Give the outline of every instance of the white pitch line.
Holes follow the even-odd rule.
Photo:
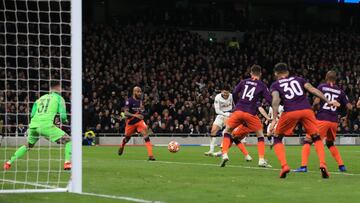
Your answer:
[[[154,201],[142,199],[129,197],[121,196],[110,195],[102,194],[90,193],[84,192],[79,194],[86,195],[100,197],[114,199],[123,200],[132,201],[130,202],[147,203],[163,203],[159,201]]]
[[[37,187],[41,187],[51,189],[56,189],[56,187],[54,186],[40,184],[36,183],[26,182],[13,180],[5,179],[0,179],[0,181],[4,182],[8,182],[16,184],[23,184]]]
[[[170,164],[189,165],[208,166],[216,167],[220,167],[219,165],[215,164],[196,163],[184,162],[180,162],[162,161],[155,161],[149,163],[157,163]],[[280,171],[280,169],[270,168],[257,167],[238,165],[226,165],[226,167],[239,168],[261,170]],[[360,176],[360,174],[356,174],[343,172],[339,172],[329,171],[330,174],[340,175],[351,176]],[[307,171],[310,173],[319,173],[316,171]],[[144,161],[142,160],[137,160],[140,161]]]

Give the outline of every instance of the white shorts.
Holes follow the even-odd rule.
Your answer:
[[[224,126],[225,128],[225,122],[228,117],[226,117],[222,115],[217,115],[215,121],[214,120],[213,125],[217,125],[221,130]]]

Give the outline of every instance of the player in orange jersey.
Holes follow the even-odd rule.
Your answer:
[[[316,98],[313,103],[313,107],[317,112],[317,124],[319,132],[321,139],[326,141],[326,145],[330,151],[334,159],[337,161],[338,165],[339,171],[344,172],[346,171],[346,168],[339,152],[337,148],[334,144],[336,137],[336,133],[338,125],[338,111],[337,107],[333,106],[330,107],[328,104],[322,101],[318,98]],[[337,79],[335,71],[328,71],[326,75],[326,83],[321,84],[317,87],[325,96],[329,100],[336,100],[342,105],[346,106],[347,112],[346,121],[348,118],[352,109],[352,106],[344,92],[335,84]],[[309,134],[307,134],[304,143],[302,150],[302,163],[300,168],[293,171],[298,172],[307,172],[307,168],[308,158],[310,154],[310,147],[312,143]]]
[[[142,92],[141,88],[137,86],[133,88],[132,98],[131,96],[126,102],[125,107],[125,116],[127,116],[125,131],[125,137],[124,137],[120,146],[118,150],[118,155],[122,155],[125,147],[126,143],[128,143],[132,135],[133,134],[137,132],[142,134],[144,138],[146,148],[147,148],[149,159],[147,160],[154,161],[155,159],[153,155],[152,147],[149,136],[149,131],[147,126],[144,121],[144,115],[143,117],[142,113],[144,110],[141,99]]]
[[[255,132],[258,138],[259,163],[262,162],[267,162],[264,158],[265,148],[265,143],[262,124],[260,120],[256,114],[258,106],[258,102],[261,97],[265,98],[270,104],[271,100],[271,97],[268,89],[265,84],[260,80],[261,76],[261,67],[257,65],[253,65],[251,68],[251,78],[243,80],[238,84],[233,92],[233,98],[236,103],[236,109],[230,116],[226,122],[226,127],[223,133],[224,135],[222,153],[222,160],[220,164],[221,167],[224,167],[229,159],[228,155],[228,151],[232,138],[232,133],[234,129],[240,125],[239,130],[237,134],[241,135],[245,135],[252,132]]]
[[[305,93],[306,90],[318,97],[330,106],[341,106],[337,101],[331,101],[325,97],[323,93],[314,87],[307,81],[300,77],[290,77],[287,65],[284,63],[279,63],[275,65],[274,71],[277,79],[271,86],[270,90],[272,94],[272,105],[274,117],[277,117],[280,103],[281,101],[284,106],[284,111],[278,122],[274,119],[271,124],[270,130],[274,132],[274,126],[277,124],[274,134],[274,151],[281,164],[282,168],[280,174],[280,178],[286,178],[287,173],[291,171],[287,164],[284,145],[281,140],[285,136],[289,136],[293,134],[293,130],[299,121],[302,124],[307,133],[311,136],[311,140],[314,144],[317,152],[320,163],[320,169],[323,178],[329,178],[329,174],[326,165],[324,147],[318,132],[315,115],[311,108],[310,104]]]

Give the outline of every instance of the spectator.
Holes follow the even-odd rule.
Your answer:
[[[95,129],[96,134],[108,132],[117,133],[124,132],[124,119],[121,114],[125,101],[131,92],[131,86],[138,85],[142,87],[144,93],[145,121],[155,133],[171,132],[184,133],[208,133],[215,115],[212,105],[219,86],[225,83],[233,87],[242,79],[248,77],[249,67],[256,63],[264,68],[263,79],[268,85],[273,81],[272,68],[275,63],[282,61],[288,63],[291,72],[295,75],[303,76],[315,85],[320,84],[327,70],[336,69],[340,79],[338,83],[348,96],[354,107],[360,95],[360,62],[358,58],[360,39],[359,31],[351,28],[322,30],[313,30],[296,25],[274,25],[268,24],[258,25],[246,31],[241,46],[236,46],[237,39],[232,39],[231,43],[210,43],[199,35],[185,30],[163,26],[147,26],[146,22],[137,21],[127,25],[117,22],[112,25],[91,24],[85,26],[84,54],[83,121],[84,129]],[[11,91],[0,91],[0,109],[7,113],[6,120],[4,114],[0,115],[2,120],[9,126],[5,131],[15,134],[17,129],[13,127],[19,123],[27,123],[27,116],[20,116],[21,112],[25,114],[30,111],[29,107],[16,101],[17,95]],[[213,25],[220,22],[214,19],[201,23],[202,16],[190,17],[186,19],[173,22],[175,13],[168,11],[166,23],[181,25]],[[355,125],[360,126],[359,110],[354,108],[350,116],[348,130],[343,124],[339,124],[339,132],[355,132]],[[35,67],[40,63],[42,68],[48,66],[46,60],[35,59],[24,67]],[[18,95],[18,100],[24,103],[39,96],[31,91],[29,99],[26,95]],[[40,84],[29,81],[29,85],[35,92],[41,88],[46,88],[46,84]],[[245,14],[229,12],[229,16],[238,16],[241,21],[246,19]],[[18,77],[26,79],[27,73],[19,70]],[[17,73],[9,71],[7,78],[14,78]],[[70,79],[70,74],[63,74],[61,78]],[[63,65],[69,67],[70,60],[66,60]],[[51,76],[60,78],[59,72]],[[5,77],[4,72],[0,72],[0,77]],[[60,52],[49,55],[60,56]],[[302,129],[298,126],[298,133],[302,133]],[[8,101],[5,106],[5,95]],[[65,98],[69,101],[69,93]],[[42,73],[45,78],[47,73]],[[53,64],[57,67],[61,64]],[[153,20],[149,17],[148,22]]]
[[[18,128],[17,126],[17,131],[18,135],[19,135],[23,136],[26,132],[27,129],[26,128],[23,124],[24,123],[19,123]]]

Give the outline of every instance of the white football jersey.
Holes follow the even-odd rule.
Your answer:
[[[233,98],[231,93],[227,99],[224,99],[221,94],[221,93],[216,95],[214,103],[215,110],[218,115],[221,115],[228,116],[231,111],[233,108]]]
[[[281,115],[284,111],[284,106],[283,105],[279,105],[278,112],[278,117],[279,119]],[[275,119],[273,117],[273,110],[271,106],[269,109],[269,111],[268,115],[269,115],[271,119]]]

